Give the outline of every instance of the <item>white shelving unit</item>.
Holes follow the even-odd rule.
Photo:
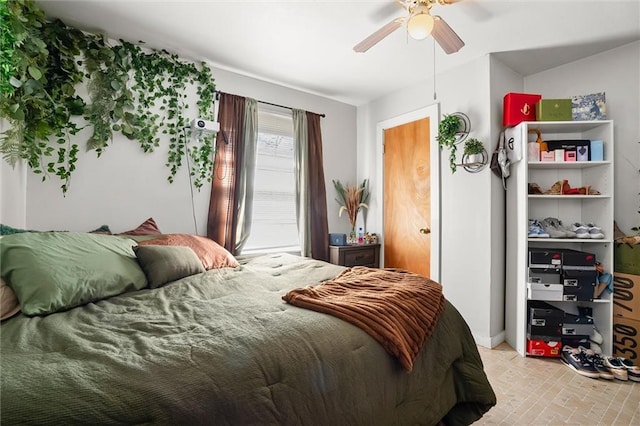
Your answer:
[[[597,121],[545,122],[523,122],[505,132],[507,140],[513,138],[513,144],[520,149],[523,158],[511,164],[511,175],[507,181],[507,275],[505,316],[507,341],[522,356],[526,356],[528,250],[533,247],[567,248],[595,254],[597,260],[603,264],[607,272],[613,272],[613,192],[613,157],[614,143],[613,120]],[[528,162],[527,155],[528,131],[531,127],[541,130],[543,140],[602,140],[604,144],[604,161],[557,162]],[[541,220],[548,217],[559,218],[566,227],[576,222],[597,224],[605,235],[605,239],[572,239],[528,238],[528,227],[529,219]],[[612,295],[605,291],[600,299],[589,302],[547,302],[568,312],[578,314],[578,306],[592,307],[595,324],[604,339],[602,349],[605,354],[612,354]],[[572,188],[588,186],[598,191],[601,195],[528,195],[528,183],[536,183],[544,190],[550,188],[554,183],[566,179]]]

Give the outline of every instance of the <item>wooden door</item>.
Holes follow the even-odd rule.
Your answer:
[[[404,269],[430,277],[431,251],[431,214],[430,117],[421,119],[384,130],[384,266]]]

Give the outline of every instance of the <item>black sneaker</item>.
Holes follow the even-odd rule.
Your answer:
[[[591,378],[599,378],[600,374],[591,362],[587,358],[586,354],[575,348],[568,346],[564,346],[561,353],[561,360],[570,368],[579,374]]]
[[[621,357],[617,357],[623,367],[625,368],[628,374],[628,379],[636,382],[640,382],[640,367],[636,366],[632,360]]]
[[[612,380],[614,379],[614,375],[610,369],[606,366],[603,358],[592,350],[583,347],[579,347],[580,352],[584,354],[589,362],[590,362],[597,371],[600,379]]]

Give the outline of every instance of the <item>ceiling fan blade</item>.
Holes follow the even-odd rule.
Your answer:
[[[434,16],[434,26],[431,35],[435,40],[448,55],[459,51],[465,44],[447,23],[439,16]]]
[[[356,45],[353,50],[360,53],[365,52],[390,34],[401,26],[404,22],[404,18],[398,18],[388,23]]]

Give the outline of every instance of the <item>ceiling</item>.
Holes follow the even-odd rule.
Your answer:
[[[386,94],[419,82],[437,73],[459,66],[490,53],[500,52],[497,58],[524,76],[580,59],[640,39],[640,2],[636,0],[455,0],[454,4],[433,6],[432,13],[443,17],[467,44],[457,53],[448,56],[429,38],[419,42],[408,38],[404,26],[364,53],[354,53],[353,46],[391,20],[404,14],[392,0],[375,1],[321,0],[233,0],[170,1],[132,0],[39,0],[38,4],[50,18],[60,18],[67,24],[87,31],[104,33],[112,39],[143,40],[149,47],[165,49],[190,59],[207,61],[212,66],[301,90],[354,105],[361,105]]]

